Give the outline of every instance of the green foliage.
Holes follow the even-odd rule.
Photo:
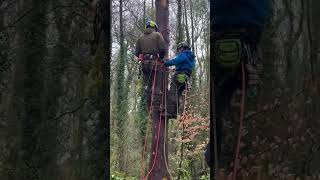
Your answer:
[[[210,174],[205,174],[207,175],[202,175],[200,178],[200,180],[209,180],[210,178]]]
[[[138,125],[139,130],[142,141],[144,137],[146,132],[146,123],[148,114],[146,110],[146,100],[144,96],[144,90],[143,85],[141,80],[139,80],[138,83],[138,90],[137,88],[138,94],[136,95],[140,97],[139,105],[138,106],[136,122]]]
[[[182,168],[178,168],[178,171],[182,172],[181,173],[181,178],[179,179],[184,180],[188,180],[192,179],[191,176],[191,172],[187,169]]]

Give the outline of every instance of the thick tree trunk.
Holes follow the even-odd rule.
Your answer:
[[[165,129],[165,119],[160,116],[160,107],[154,107],[152,114],[152,124],[153,122],[152,131],[152,144],[150,158],[149,169],[150,175],[149,173],[148,179],[153,180],[161,180],[164,178],[171,179],[167,168],[168,166],[167,137],[165,140],[165,134],[167,131],[168,125]],[[166,43],[166,55],[168,58],[169,36],[169,31],[168,27],[169,21],[169,0],[156,0],[155,4],[156,6],[156,20],[159,26],[159,30],[163,37]],[[160,106],[164,107],[164,101],[161,101],[162,104]],[[166,75],[161,78],[167,79]],[[159,134],[157,133],[160,129]],[[161,86],[161,82],[159,85]]]
[[[98,131],[98,142],[97,149],[99,149],[97,157],[97,161],[98,167],[97,171],[99,175],[97,175],[97,179],[101,179],[105,180],[109,179],[109,173],[110,169],[109,167],[110,147],[109,149],[110,144],[109,140],[110,126],[109,119],[110,121],[110,114],[108,110],[110,109],[110,97],[107,92],[110,90],[110,69],[111,47],[111,8],[112,2],[108,0],[103,0],[102,23],[102,29],[104,33],[103,37],[104,41],[103,47],[104,45],[105,58],[102,62],[101,66],[102,78],[102,82],[100,92],[100,96],[102,100],[100,100],[99,107],[100,113],[99,122],[97,127]],[[105,158],[98,158],[103,157]],[[106,154],[106,156],[103,155]]]
[[[182,20],[182,4],[181,0],[177,0],[177,7],[178,5],[177,12],[177,32],[176,43],[177,43],[181,42],[184,38],[183,35]]]
[[[48,133],[47,120],[46,122],[47,113],[44,108],[44,83],[42,66],[44,62],[44,58],[46,53],[46,48],[45,44],[46,38],[46,12],[47,6],[46,2],[35,0],[25,2],[23,9],[35,8],[27,19],[23,22],[23,30],[19,33],[22,45],[18,60],[20,62],[24,65],[24,72],[22,81],[24,90],[21,98],[24,105],[23,110],[24,112],[20,118],[22,125],[22,139],[21,152],[18,166],[21,171],[18,174],[19,179],[55,179],[50,174],[50,164],[56,162],[50,158],[50,144],[48,144],[47,140],[50,136]]]
[[[195,32],[194,23],[193,7],[193,3],[192,0],[189,1],[190,5],[190,12],[191,28],[191,47],[194,54],[194,55],[198,57],[197,54],[197,50],[195,46],[195,39],[194,30]],[[197,58],[198,62],[197,60],[198,63],[195,67],[195,70],[194,70],[196,73],[192,73],[191,78],[192,78],[192,82],[194,82],[192,87],[191,90],[192,92],[195,89],[197,89],[197,65],[201,68],[201,63],[199,63],[199,58],[198,60]],[[188,28],[187,25],[186,28]]]
[[[186,30],[187,43],[190,44],[191,40],[190,39],[190,35],[188,25],[188,20],[187,11],[186,0],[183,0],[184,6],[184,17],[185,23],[184,21],[185,32]]]
[[[193,8],[193,4],[192,0],[189,1],[190,5],[190,11],[191,19],[190,17],[191,23],[191,45],[192,49],[196,55],[195,41],[194,30],[195,32],[194,23]]]
[[[117,103],[116,106],[117,114],[116,112],[117,119],[116,117],[117,125],[117,134],[119,139],[118,150],[119,155],[118,158],[118,162],[119,170],[123,172],[125,171],[125,148],[124,144],[125,140],[124,141],[125,129],[124,131],[125,125],[125,116],[126,110],[122,107],[124,106],[126,101],[125,98],[125,77],[124,73],[125,65],[125,49],[124,34],[123,7],[123,0],[120,0],[120,23],[120,51],[119,60],[117,65],[116,82],[116,87],[115,92],[117,99],[116,98]]]
[[[146,21],[146,0],[144,0],[143,3],[143,25],[145,25]]]
[[[170,43],[169,36],[169,0],[156,0],[155,4],[156,6],[156,21],[159,27],[159,32],[162,34],[164,39],[166,43],[166,55],[168,55],[168,48]]]

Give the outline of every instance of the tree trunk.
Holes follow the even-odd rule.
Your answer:
[[[125,142],[124,135],[125,131],[124,129],[125,125],[125,120],[124,116],[126,112],[123,108],[124,103],[125,99],[124,95],[125,85],[124,86],[125,80],[124,74],[125,64],[125,51],[124,36],[123,15],[123,0],[120,0],[120,31],[120,52],[118,64],[117,63],[116,84],[115,93],[117,98],[116,99],[116,112],[117,130],[117,134],[119,139],[118,152],[119,153],[118,158],[118,162],[119,170],[123,172],[124,170],[125,172],[125,157],[124,150],[125,152],[124,144],[124,140]]]
[[[195,28],[194,30],[194,23],[193,8],[193,4],[192,0],[189,1],[190,5],[190,11],[191,19],[190,17],[191,23],[191,45],[193,46],[191,46],[194,53],[196,54],[195,44],[194,40],[195,42],[194,32]]]
[[[191,47],[193,52],[195,56],[197,55],[197,51],[195,47],[195,40],[194,31],[195,31],[194,27],[194,23],[193,8],[193,4],[192,0],[189,1],[190,5],[190,12],[191,18],[190,16],[191,24]],[[197,66],[195,66],[194,73],[191,74],[191,76],[193,84],[191,90],[192,92],[195,89],[197,89],[197,68],[198,70]],[[200,67],[201,69],[201,65],[198,58],[197,61],[198,59],[198,64]],[[189,46],[190,44],[190,39],[189,41]],[[186,27],[188,28],[187,25]]]
[[[177,14],[177,32],[176,43],[178,43],[182,41],[183,41],[184,37],[183,36],[182,19],[182,7],[181,0],[177,0],[177,7],[178,5]]]
[[[154,0],[151,0],[151,4],[152,8],[151,6],[151,11],[152,13],[151,18],[154,19]]]
[[[143,26],[142,27],[145,25],[146,21],[146,0],[144,0],[143,3]]]
[[[161,117],[159,119],[160,113],[160,107],[154,107],[152,114],[152,124],[153,122],[152,130],[152,144],[150,157],[149,170],[150,174],[148,175],[148,179],[153,180],[161,180],[164,178],[171,179],[167,167],[168,164],[167,139],[164,139],[165,135],[167,132],[167,127],[165,130],[165,119]],[[163,37],[166,43],[166,57],[168,57],[169,37],[169,31],[168,27],[169,21],[169,0],[156,0],[155,4],[156,6],[156,20],[159,26],[159,30]],[[160,106],[164,107],[164,102],[163,100]],[[166,75],[162,78],[168,79]],[[158,128],[160,129],[159,134],[158,133]],[[158,136],[158,141],[156,140]],[[166,150],[166,152],[163,151]]]
[[[188,20],[187,11],[186,0],[183,0],[184,4],[184,19],[185,21],[184,25],[186,33],[187,41],[187,42],[189,45],[191,41],[190,40],[190,35],[188,27],[188,22],[187,18]]]
[[[56,162],[50,158],[50,147],[47,141],[49,136],[47,126],[47,122],[45,118],[47,115],[44,106],[44,86],[43,71],[42,67],[46,51],[45,41],[46,43],[46,12],[47,6],[46,2],[38,0],[34,0],[32,1],[28,1],[24,3],[23,8],[24,9],[34,8],[28,19],[23,22],[23,29],[19,33],[22,45],[19,56],[18,61],[24,65],[23,84],[23,94],[21,98],[24,105],[23,110],[24,112],[20,118],[22,125],[22,139],[21,154],[19,161],[18,168],[21,170],[18,176],[18,179],[39,179],[43,178],[48,179],[54,179],[54,177],[50,176],[50,168],[49,164]]]

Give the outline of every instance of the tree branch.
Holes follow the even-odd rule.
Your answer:
[[[23,13],[23,14],[10,24],[0,29],[0,32],[5,30],[9,28],[12,28],[13,27],[25,17],[29,15],[35,8],[32,8],[27,11]]]
[[[67,111],[63,113],[62,113],[59,115],[51,119],[52,120],[56,120],[63,117],[64,116],[68,114],[72,114],[80,110],[86,103],[89,99],[87,98],[85,99],[84,99],[82,103],[77,107],[72,110]]]

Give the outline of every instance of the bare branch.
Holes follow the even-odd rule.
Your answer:
[[[77,107],[72,110],[67,111],[51,119],[52,120],[56,120],[63,117],[64,116],[68,114],[72,114],[80,110],[86,103],[89,99],[87,98],[85,99],[84,99],[82,103]]]

